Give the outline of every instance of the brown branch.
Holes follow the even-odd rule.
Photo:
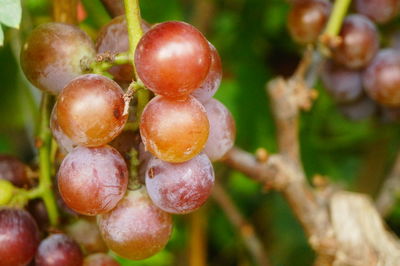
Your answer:
[[[396,157],[393,167],[381,188],[381,189],[376,200],[376,207],[379,213],[383,216],[387,216],[390,212],[395,204],[397,199],[400,194],[400,150]]]
[[[235,205],[232,200],[224,189],[218,181],[216,181],[214,187],[212,196],[215,200],[223,210],[232,224],[237,230],[240,234],[246,247],[254,259],[257,265],[264,266],[270,265],[265,252],[265,249],[262,243],[258,238],[252,225],[247,222]]]
[[[207,229],[207,214],[205,208],[201,208],[201,209],[195,212],[190,215],[190,237],[188,265],[191,266],[206,266],[207,250],[206,246],[207,242],[207,237],[206,233]]]
[[[71,0],[67,1],[61,0],[63,1],[57,0],[53,0],[53,17],[55,21],[60,22],[72,24],[76,24],[77,22],[77,8],[78,0]]]
[[[110,15],[110,16],[115,17],[121,15],[123,15],[125,12],[123,0],[101,0],[107,11]]]

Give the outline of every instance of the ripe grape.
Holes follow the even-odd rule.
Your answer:
[[[146,173],[146,186],[148,193],[154,204],[163,210],[170,213],[181,214],[192,212],[200,207],[205,203],[211,192],[214,182],[214,173],[212,165],[209,159],[205,154],[202,153],[192,159],[183,163],[176,163],[174,164],[162,161],[156,158],[151,159],[148,165],[148,169]]]
[[[96,148],[77,147],[66,156],[60,167],[58,174],[58,185],[61,196],[69,208],[79,213],[86,215],[95,215],[107,212],[114,208],[126,192],[128,180],[128,172],[125,161],[119,153],[113,148],[109,146],[105,146]]]
[[[22,209],[0,208],[0,265],[3,266],[27,265],[31,261],[34,256],[39,243],[39,234],[37,226],[34,220],[29,213]]]
[[[137,46],[135,54],[135,65],[140,78],[146,86],[155,93],[165,96],[175,98],[183,97],[189,94],[201,85],[208,74],[211,63],[211,52],[208,42],[202,34],[195,28],[187,23],[171,21],[158,24],[152,28],[142,37]]]
[[[363,75],[364,86],[369,96],[380,104],[392,107],[400,107],[400,52],[393,49],[382,49],[377,55],[366,69]]]
[[[199,153],[203,148],[207,140],[209,131],[209,124],[204,107],[194,97],[190,96],[186,100],[178,101],[172,100],[161,96],[157,96],[148,103],[142,114],[140,126],[140,131],[143,142],[147,150],[155,156],[165,161],[172,162],[181,162],[189,160]]]
[[[348,69],[331,61],[326,61],[322,69],[321,75],[322,81],[327,91],[331,95],[335,102],[340,103],[346,103],[354,101],[361,97],[363,95],[363,91],[361,74],[359,71]]]
[[[16,158],[12,156],[6,155],[0,155],[0,179],[4,179],[9,181],[14,185],[18,187],[24,187],[29,186],[30,182],[30,181],[27,175],[26,166]]]
[[[345,104],[341,104],[338,106],[340,111],[347,119],[355,121],[359,121],[370,117],[375,114],[377,110],[377,106],[376,103],[366,96],[363,97],[354,102],[349,103]]]
[[[95,253],[97,254],[93,254],[85,258],[84,261],[83,266],[118,266],[120,265],[115,259],[108,255],[103,253]]]
[[[130,191],[111,212],[101,215],[98,220],[99,227],[107,246],[120,256],[134,260],[139,260],[147,258],[155,254],[164,248],[170,237],[172,230],[172,219],[171,215],[163,211],[154,205],[147,193],[145,188],[143,187],[137,190]]]
[[[71,238],[64,234],[58,233],[49,236],[41,242],[37,251],[36,255],[35,262],[37,266],[57,266],[61,265],[66,266],[75,266],[82,265],[83,261],[83,255],[78,244]]]
[[[378,23],[383,23],[387,22],[399,14],[400,8],[400,1],[396,0],[355,0],[355,7],[357,12],[368,17],[374,21]]]
[[[124,15],[122,15],[112,19],[112,20],[101,28],[98,35],[96,45],[96,49],[98,53],[103,53],[107,52],[114,53],[118,53],[127,52],[129,49],[129,41],[128,36],[126,19]],[[128,82],[132,81],[133,75],[133,68],[130,63],[111,67],[109,71],[117,81]],[[141,27],[143,32],[147,32],[151,26],[142,19]]]
[[[52,133],[53,136],[57,143],[60,150],[65,154],[69,153],[71,151],[77,146],[63,131],[60,127],[58,121],[57,114],[56,109],[57,111],[57,103],[53,108],[51,115],[50,122],[50,126]]]
[[[288,16],[288,25],[289,31],[291,35],[294,40],[300,43],[311,43],[316,41],[319,35],[324,28],[331,10],[331,5],[329,1],[323,0],[310,0],[308,1],[296,1],[293,6]]]
[[[130,130],[124,130],[121,134],[116,137],[113,141],[109,143],[109,145],[115,148],[124,158],[129,168],[130,164],[131,154],[132,149],[137,149],[140,142],[140,138],[139,134]]]
[[[211,99],[203,106],[205,107],[210,125],[209,136],[206,145],[204,149],[204,153],[208,156],[211,161],[216,161],[222,158],[233,146],[235,140],[236,134],[236,128],[234,119],[229,111],[222,103],[215,99]]]
[[[75,143],[80,145],[92,147],[99,146],[106,144],[116,137],[122,131],[127,119],[127,115],[123,114],[125,105],[123,97],[123,91],[117,83],[103,76],[95,74],[85,74],[73,80],[63,89],[58,98],[56,113],[58,123],[62,131]]]
[[[107,252],[108,249],[102,238],[96,222],[88,219],[82,218],[73,223],[68,225],[65,229],[67,234],[79,244],[83,249],[86,253]]]
[[[354,69],[361,68],[367,65],[376,53],[379,47],[379,38],[377,30],[374,24],[367,18],[361,15],[354,14],[349,16],[344,20],[340,34],[342,41],[336,48],[333,48],[333,59],[337,62],[346,66],[346,67]]]
[[[206,78],[201,86],[193,91],[192,95],[201,102],[204,103],[211,99],[218,89],[220,85],[222,77],[222,66],[221,59],[215,47],[209,42],[212,57],[210,69]]]
[[[46,207],[44,203],[41,199],[35,199],[29,201],[27,206],[26,207],[27,210],[32,216],[36,222],[40,231],[45,231],[48,227],[50,223]]]
[[[89,36],[77,27],[68,24],[52,22],[40,25],[32,31],[21,51],[21,66],[28,80],[34,85],[40,89],[54,94],[58,94],[66,84],[74,78],[82,74],[81,65],[81,59],[85,57],[91,58],[95,56],[95,50],[94,45]]]

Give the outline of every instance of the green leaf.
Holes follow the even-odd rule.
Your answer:
[[[19,25],[21,20],[21,14],[22,12],[20,0],[0,0],[0,22],[7,26],[19,29]]]
[[[0,46],[3,46],[4,39],[4,35],[1,25],[0,26]]]

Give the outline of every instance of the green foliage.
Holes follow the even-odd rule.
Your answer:
[[[22,11],[21,7],[21,3],[20,0],[1,0],[0,3],[0,23],[5,25],[9,27],[16,28],[18,29],[20,24]],[[0,25],[0,46],[4,45],[3,44],[4,38],[4,34],[2,29]]]

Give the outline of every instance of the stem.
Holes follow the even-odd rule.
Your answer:
[[[129,50],[135,75],[137,78],[136,70],[133,59],[134,57],[136,46],[143,34],[141,26],[141,20],[139,2],[138,0],[124,0],[126,17],[128,30],[129,44]]]
[[[351,0],[336,0],[334,4],[332,12],[327,23],[327,25],[325,29],[324,34],[331,36],[336,36],[339,34],[342,23],[345,16],[347,12],[349,6],[351,2]]]
[[[78,0],[53,0],[53,15],[54,21],[72,24],[76,24],[77,22],[77,8]]]
[[[38,151],[39,153],[39,182],[38,191],[40,192],[48,213],[51,225],[57,225],[59,216],[57,207],[54,195],[52,190],[50,156],[51,150],[51,133],[49,128],[49,124],[50,114],[49,110],[51,106],[51,96],[43,92],[42,96],[42,100],[40,110],[40,120],[38,137],[39,143]]]

